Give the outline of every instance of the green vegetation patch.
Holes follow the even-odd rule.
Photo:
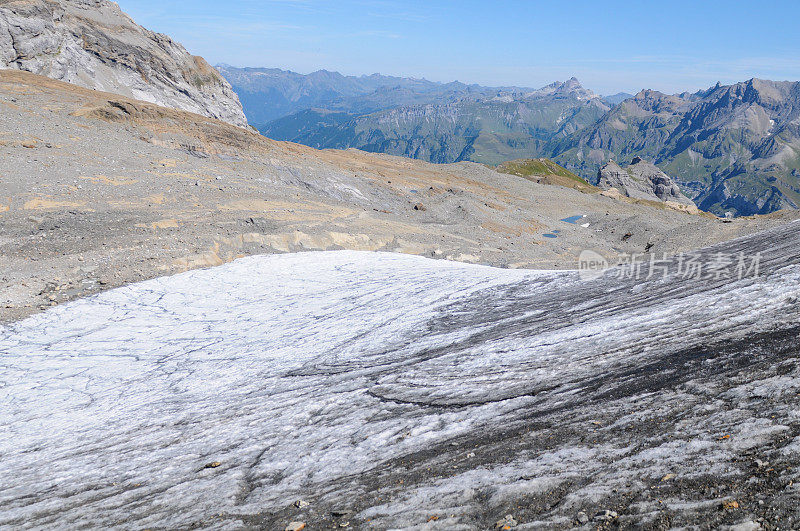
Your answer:
[[[545,158],[538,159],[521,159],[504,162],[495,168],[498,172],[522,177],[539,183],[569,187],[588,193],[600,191],[579,176],[550,160]]]
[[[589,184],[585,180],[561,166],[550,160],[545,158],[537,159],[523,159],[508,161],[497,166],[496,170],[501,173],[516,175],[523,177],[556,175],[568,178],[584,184]]]

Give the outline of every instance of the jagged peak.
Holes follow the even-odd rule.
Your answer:
[[[324,69],[319,69],[309,74],[309,77],[336,77],[334,78],[345,77],[340,73],[335,71],[331,71]]]
[[[651,89],[642,89],[633,97],[636,99],[648,99],[665,97],[666,94],[657,90]]]
[[[579,80],[574,76],[563,82],[557,81],[552,83],[535,91],[530,95],[558,95],[575,97],[578,99],[587,99],[600,98],[600,96],[582,86]]]

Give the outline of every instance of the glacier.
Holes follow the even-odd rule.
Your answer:
[[[248,257],[226,265],[138,283],[60,306],[0,329],[0,528],[282,528],[291,521],[304,521],[311,529],[346,524],[355,528],[484,529],[511,513],[523,528],[571,528],[580,512],[626,526],[686,525],[701,520],[718,527],[769,518],[799,526],[800,446],[800,236],[794,224],[697,252],[700,257],[744,251],[763,254],[760,276],[740,279],[686,279],[676,271],[647,280],[605,276],[583,281],[577,272],[498,269],[397,254],[342,251]]]

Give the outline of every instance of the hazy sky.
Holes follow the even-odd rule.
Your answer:
[[[191,53],[203,56],[213,64],[224,62],[236,66],[278,67],[306,73],[322,68],[355,75],[379,73],[490,85],[540,86],[576,75],[587,88],[603,94],[651,88],[670,93],[705,88],[719,81],[727,84],[755,77],[800,80],[800,2],[796,0],[737,1],[629,0],[614,1],[434,0],[423,1],[309,0],[119,0],[121,7],[143,26],[168,34],[186,46]]]

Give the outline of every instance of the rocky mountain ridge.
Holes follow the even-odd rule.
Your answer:
[[[422,79],[405,78],[376,74],[361,76],[345,76],[337,72],[321,70],[305,75],[290,71],[274,68],[240,68],[222,64],[216,68],[233,86],[240,98],[249,121],[256,126],[260,127],[274,120],[313,108],[320,108],[353,113],[372,112],[399,105],[421,101],[433,101],[446,93],[467,91],[467,86],[460,83],[441,84]]]
[[[614,107],[595,124],[566,138],[556,139],[547,147],[547,152],[566,167],[581,174],[594,173],[609,160],[639,156],[653,161],[689,193],[701,209],[723,215],[729,212],[738,215],[763,214],[784,208],[797,208],[800,203],[800,83],[753,79],[728,86],[717,85],[705,91],[672,95],[646,90]]]
[[[521,87],[489,87],[455,81],[447,83],[434,82],[424,79],[376,74],[357,76],[347,76],[337,72],[321,70],[306,74],[275,68],[239,68],[220,63],[216,68],[229,81],[241,98],[245,112],[250,122],[260,129],[269,123],[298,113],[302,115],[313,108],[359,115],[405,106],[446,103],[466,98],[492,97],[500,93],[531,93],[536,89]]]
[[[226,80],[202,58],[190,55],[181,45],[165,35],[150,31],[138,25],[114,3],[104,0],[0,0],[0,69],[14,69],[27,71],[93,89],[115,93],[164,106],[193,112],[245,127],[247,122],[237,95]]]

